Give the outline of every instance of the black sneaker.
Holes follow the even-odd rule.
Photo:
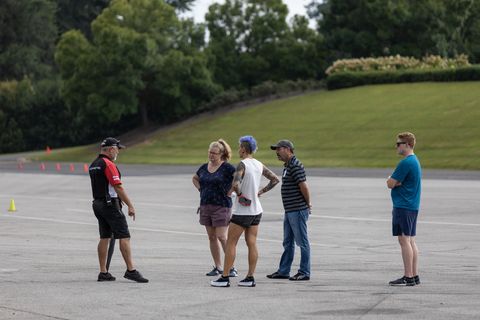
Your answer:
[[[289,278],[290,281],[306,281],[310,280],[310,277],[306,275],[301,273],[297,273],[297,274]]]
[[[417,274],[415,277],[414,275],[415,284],[418,285],[421,283],[420,280],[419,276]]]
[[[404,276],[396,280],[390,281],[389,284],[391,286],[415,286],[415,281],[414,277],[408,277]]]
[[[275,272],[266,276],[268,277],[266,278],[275,279],[289,279],[289,275],[282,275],[277,272]]]
[[[215,266],[214,266],[212,270],[210,272],[206,273],[206,276],[214,276],[221,275],[223,272],[223,270],[221,270]]]
[[[98,277],[97,281],[101,282],[106,281],[114,281],[117,279],[108,272],[102,273],[104,272],[100,272],[98,276]]]
[[[229,277],[223,277],[223,275],[216,280],[213,280],[210,282],[211,286],[216,287],[230,287]]]
[[[127,270],[124,275],[124,278],[134,281],[142,283],[148,283],[149,281],[149,280],[143,277],[139,271],[135,270],[131,271]]]
[[[247,276],[246,278],[238,282],[238,286],[247,287],[255,287],[256,285],[256,284],[255,280],[253,276]]]

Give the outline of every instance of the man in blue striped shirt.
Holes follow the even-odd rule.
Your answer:
[[[302,164],[294,155],[294,147],[292,142],[288,140],[281,140],[276,144],[271,146],[271,149],[276,151],[278,159],[284,162],[284,168],[282,176],[282,186],[281,188],[282,200],[285,212],[284,219],[284,238],[283,243],[284,251],[280,261],[278,270],[266,277],[273,279],[288,279],[292,281],[301,281],[310,280],[310,248],[307,231],[307,223],[311,208],[310,195],[306,180],[306,176],[304,168]],[[300,267],[297,273],[291,277],[289,276],[291,267],[294,257],[295,247],[295,243],[300,247],[301,253]]]

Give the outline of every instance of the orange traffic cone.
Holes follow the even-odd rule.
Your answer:
[[[46,148],[46,153],[48,156],[51,152],[51,149],[48,145]]]
[[[10,204],[10,206],[8,210],[9,212],[13,212],[17,211],[15,205],[14,201],[15,200],[11,199]]]

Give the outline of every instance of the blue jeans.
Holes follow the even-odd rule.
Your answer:
[[[307,223],[309,215],[309,209],[305,209],[300,211],[296,211],[286,212],[284,218],[284,238],[283,243],[284,251],[281,258],[278,271],[277,272],[282,275],[289,275],[294,257],[295,249],[295,243],[300,247],[301,253],[300,268],[298,272],[308,276],[310,276],[310,247],[307,232]]]

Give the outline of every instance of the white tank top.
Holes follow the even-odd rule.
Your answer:
[[[236,197],[235,201],[235,205],[234,214],[239,215],[257,215],[262,213],[263,209],[259,200],[258,195],[259,190],[262,176],[263,168],[263,164],[259,161],[255,159],[248,158],[241,161],[245,166],[244,176],[239,188],[242,196],[246,197],[246,198],[251,200],[251,206],[244,206],[239,203],[239,197]]]

